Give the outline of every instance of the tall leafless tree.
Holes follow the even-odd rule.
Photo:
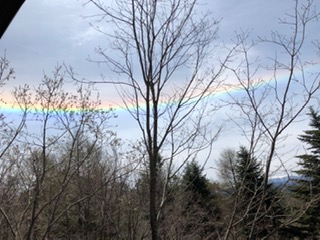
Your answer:
[[[28,111],[28,107],[24,106],[21,106],[21,117],[14,120],[10,119],[3,113],[0,114],[0,138],[1,136],[0,145],[0,189],[1,193],[0,208],[0,215],[1,221],[0,225],[2,225],[5,233],[2,237],[6,237],[13,236],[10,234],[14,233],[14,229],[10,225],[10,220],[3,206],[3,204],[10,200],[11,192],[14,192],[17,186],[15,186],[16,180],[13,176],[15,161],[8,161],[6,157],[14,148],[17,139],[20,135],[25,125]],[[10,63],[5,54],[0,59],[0,87],[3,87],[6,83],[8,81],[14,78],[14,69],[10,67]],[[8,104],[6,100],[2,96],[0,99],[0,103]]]
[[[121,80],[105,80],[101,82],[114,84],[118,89],[123,101],[131,115],[138,123],[148,155],[150,176],[149,189],[149,197],[150,203],[149,210],[152,239],[158,239],[158,221],[166,201],[167,183],[164,186],[162,199],[156,199],[156,192],[158,181],[158,164],[160,153],[164,156],[160,161],[168,167],[167,176],[167,182],[183,165],[186,161],[211,145],[219,129],[212,135],[207,131],[205,119],[208,113],[202,101],[219,86],[218,78],[223,70],[224,66],[231,54],[232,50],[221,60],[212,58],[214,53],[213,43],[217,36],[217,21],[211,21],[209,14],[197,11],[198,0],[167,0],[163,1],[145,0],[133,0],[129,1],[121,0],[106,2],[98,0],[89,0],[85,4],[94,4],[98,9],[96,27],[97,31],[105,34],[109,43],[108,47],[99,46],[97,53],[102,57],[95,61],[101,64],[105,64],[115,73],[121,75]],[[215,65],[208,71],[208,63]],[[174,161],[177,167],[173,170]],[[107,25],[101,27],[102,23]]]
[[[316,2],[311,0],[305,1],[294,0],[293,12],[287,14],[285,19],[280,19],[280,23],[288,27],[289,32],[292,35],[287,36],[280,32],[273,31],[270,38],[264,37],[255,42],[249,42],[247,33],[237,35],[236,43],[240,46],[239,51],[243,57],[241,62],[237,65],[228,67],[239,84],[244,91],[246,96],[240,99],[231,95],[233,100],[232,105],[238,107],[239,111],[242,115],[242,120],[245,119],[245,125],[241,122],[235,122],[241,129],[248,141],[248,145],[252,154],[262,154],[260,158],[264,158],[265,173],[263,197],[256,216],[258,216],[265,198],[268,184],[271,173],[271,166],[276,160],[280,160],[278,152],[279,143],[286,135],[286,130],[297,120],[308,104],[318,97],[320,82],[320,72],[316,70],[310,73],[307,67],[319,65],[319,61],[310,60],[304,57],[303,52],[306,46],[309,48],[314,47],[313,52],[319,52],[319,47],[316,40],[310,43],[307,37],[307,27],[317,21],[320,15],[316,10]],[[274,48],[275,56],[269,58],[269,62],[263,68],[261,62],[263,60],[250,53],[253,48],[266,44]],[[236,224],[231,216],[229,227],[226,232],[224,239],[229,239],[231,228]],[[255,227],[260,219],[256,217],[253,224],[248,238],[251,238]],[[260,72],[271,73],[272,77],[267,79],[258,75]],[[250,126],[246,129],[242,126]]]

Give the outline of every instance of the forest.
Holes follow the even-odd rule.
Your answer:
[[[108,3],[98,0],[89,0],[84,2],[97,8],[98,13],[92,17],[92,26],[105,37],[105,46],[96,46],[96,58],[88,60],[88,64],[103,65],[110,76],[101,75],[101,81],[79,77],[76,66],[64,64],[56,66],[51,74],[44,73],[41,82],[35,86],[23,84],[10,90],[18,111],[13,115],[0,108],[0,239],[132,239],[225,239],[320,239],[320,116],[319,99],[320,77],[320,39],[309,39],[308,27],[319,24],[318,3],[311,0],[292,0],[292,11],[279,21],[289,31],[273,31],[266,37],[255,39],[246,31],[236,32],[231,45],[219,42],[219,21],[201,10],[198,0],[119,0]],[[115,87],[127,111],[141,134],[129,140],[119,138],[113,123],[117,121],[117,111],[103,107],[99,93],[95,92],[97,84]],[[223,137],[224,125],[215,124],[220,111],[231,113],[227,122],[232,122],[238,129],[244,140],[242,144],[231,143],[223,149],[215,149],[216,140]],[[0,60],[0,87],[4,88],[16,75],[5,53]],[[291,127],[300,122],[305,123],[297,139],[304,147],[303,152],[295,152],[286,141]],[[285,182],[277,183],[272,179],[276,162],[286,172]],[[256,47],[264,44],[270,45],[274,52],[268,56],[255,56]],[[297,160],[298,170],[291,171],[283,154],[284,148]],[[205,169],[207,161],[215,161],[217,176],[214,180],[207,176]],[[212,95],[223,90],[229,98],[218,101]],[[219,159],[212,159],[212,152],[219,152]],[[242,94],[235,94],[227,89],[236,89]],[[1,98],[1,106],[6,106],[6,98]],[[268,72],[271,78],[264,78]]]

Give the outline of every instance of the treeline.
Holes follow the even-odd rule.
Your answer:
[[[57,68],[51,76],[45,76],[39,87],[33,90],[27,86],[16,88],[13,92],[16,102],[21,108],[21,121],[8,122],[11,118],[4,113],[1,120],[0,191],[0,239],[151,239],[149,207],[150,179],[148,159],[143,143],[132,144],[124,152],[122,142],[110,128],[109,123],[114,116],[113,112],[99,109],[99,99],[93,100],[91,90],[80,85],[74,94],[64,92],[64,74],[61,68]],[[297,172],[301,177],[291,186],[274,186],[265,180],[265,174],[260,160],[246,146],[222,151],[219,163],[219,182],[213,182],[208,179],[196,159],[189,161],[177,168],[168,168],[165,153],[159,155],[157,159],[158,179],[156,194],[156,204],[160,210],[157,216],[159,239],[222,239],[225,235],[229,239],[315,239],[320,236],[320,220],[318,216],[320,197],[319,177],[320,127],[320,115],[310,108],[311,128],[298,138],[307,144],[311,150],[309,154],[298,156],[301,160],[301,169]],[[8,69],[8,62],[2,58],[4,66],[2,82],[9,79],[13,71]],[[168,170],[177,172],[169,177]]]

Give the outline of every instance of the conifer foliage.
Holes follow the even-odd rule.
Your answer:
[[[216,197],[214,193],[209,186],[209,181],[203,173],[203,170],[196,161],[192,161],[186,166],[184,174],[182,179],[186,198],[184,210],[184,215],[188,215],[188,221],[184,228],[184,235],[191,239],[213,239],[217,238],[216,232],[218,231],[218,227],[216,224],[219,218],[220,212],[216,202]]]
[[[316,112],[313,108],[310,108],[309,117],[310,115],[311,120],[309,125],[312,129],[304,131],[304,134],[299,136],[299,140],[308,145],[307,153],[297,156],[301,161],[297,164],[302,168],[295,172],[301,177],[295,180],[296,184],[291,189],[296,197],[306,204],[310,205],[303,215],[301,217],[298,223],[299,232],[304,238],[309,237],[313,239],[320,237],[320,214],[319,216],[320,208],[320,114]]]
[[[245,147],[241,146],[239,151],[237,153],[237,159],[235,168],[236,174],[236,186],[238,198],[238,211],[243,218],[241,221],[242,225],[243,234],[248,236],[250,232],[251,226],[259,207],[259,199],[261,196],[261,189],[263,182],[262,169],[260,165],[257,161],[252,155]]]
[[[243,235],[244,236],[251,239],[259,239],[267,236],[275,226],[279,226],[280,221],[283,215],[283,208],[279,200],[279,191],[272,184],[268,184],[266,189],[264,189],[264,173],[261,164],[253,155],[249,150],[242,146],[237,153],[237,159],[235,168],[236,176],[236,184],[238,202],[237,206],[241,224],[240,228]]]
[[[197,199],[201,199],[205,200],[209,198],[210,196],[210,191],[208,188],[208,182],[207,178],[203,175],[201,167],[194,161],[193,161],[189,164],[188,164],[185,170],[185,173],[183,177],[184,184],[186,185],[186,191],[192,192],[193,198]]]
[[[257,162],[256,158],[252,157],[250,153],[245,147],[241,146],[239,151],[237,153],[237,161],[235,170],[236,172],[237,184],[236,182],[237,188],[243,187],[242,188],[242,195],[246,197],[249,197],[249,199],[256,194],[256,189],[260,187],[262,185],[263,181],[262,169],[259,162]]]

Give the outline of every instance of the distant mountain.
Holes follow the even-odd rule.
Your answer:
[[[301,177],[299,176],[283,176],[285,177],[281,177],[271,178],[269,179],[269,183],[271,183],[276,187],[287,187],[295,184],[295,179],[301,179]]]

